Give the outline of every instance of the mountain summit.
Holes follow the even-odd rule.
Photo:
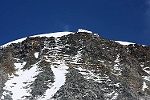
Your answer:
[[[90,31],[79,29],[78,32],[60,32],[48,34],[44,34],[32,36],[14,41],[4,45],[0,47],[0,96],[1,100],[150,100],[150,46],[145,46],[133,43],[120,42],[106,39],[101,37],[97,34],[94,34]]]

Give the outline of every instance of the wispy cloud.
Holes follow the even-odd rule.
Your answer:
[[[147,9],[146,12],[146,17],[149,24],[150,21],[150,0],[146,0]]]
[[[144,33],[145,35],[143,36],[148,35],[150,35],[150,0],[146,0],[146,5],[145,18],[144,16],[145,22],[145,28]],[[149,38],[150,38],[150,37],[146,37]]]
[[[70,31],[70,27],[71,29],[70,25],[65,25],[63,28],[64,31]]]

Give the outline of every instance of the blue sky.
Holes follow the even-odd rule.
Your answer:
[[[29,36],[41,33],[45,33],[63,31],[77,31],[79,28],[91,30],[92,32],[97,33],[102,37],[113,40],[117,40],[128,41],[146,45],[150,45],[150,0],[0,0],[0,45],[7,43],[7,42],[15,40],[20,38]]]

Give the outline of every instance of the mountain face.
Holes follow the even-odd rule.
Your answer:
[[[8,45],[2,46],[0,48],[0,100],[150,100],[150,46],[144,46],[136,44],[123,45],[117,42],[103,38],[89,31],[84,30],[80,30],[77,32],[64,32],[49,34],[27,37],[18,42],[13,42]]]

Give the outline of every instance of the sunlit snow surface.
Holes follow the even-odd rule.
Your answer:
[[[40,61],[30,67],[30,69],[23,70],[21,69],[25,66],[26,62],[20,63],[14,63],[16,67],[14,68],[17,70],[15,74],[16,75],[13,75],[9,76],[9,79],[5,84],[3,95],[1,96],[1,100],[6,100],[6,98],[8,95],[14,99],[12,100],[26,100],[25,96],[31,96],[31,91],[30,86],[35,80],[35,76],[39,74],[41,72],[38,69],[38,64]],[[60,63],[60,65],[56,67],[57,66],[52,65],[51,68],[53,72],[54,76],[54,82],[50,88],[46,90],[45,95],[41,97],[37,100],[44,100],[51,99],[54,95],[60,88],[65,83],[66,79],[65,75],[66,75],[68,67],[66,66],[64,62],[63,63],[59,61],[55,61],[55,63]],[[56,38],[59,37],[70,34],[72,34],[72,32],[56,32],[58,33],[43,34],[32,36],[30,37],[52,37],[52,36]],[[23,41],[27,38],[23,38],[6,44],[1,47],[4,47],[11,44],[12,43],[18,43]],[[39,54],[39,52],[35,52],[34,54],[35,58],[38,58]]]
[[[34,54],[35,58],[38,58],[39,54],[39,52],[35,52]]]
[[[64,62],[63,62],[58,66],[51,66],[51,68],[54,74],[54,79],[55,77],[54,82],[55,83],[53,83],[51,88],[46,90],[46,93],[44,94],[45,95],[37,99],[38,100],[52,100],[52,98],[56,92],[60,89],[61,86],[65,84],[66,78],[66,76],[65,76],[68,71],[67,72],[68,67],[66,66]]]
[[[31,36],[32,37],[53,37],[51,36],[55,37],[59,37],[70,34],[73,34],[73,32],[58,32],[54,33],[50,33],[42,34]]]
[[[143,83],[142,91],[143,90],[144,91],[147,87],[148,89],[148,87],[144,81]]]
[[[59,37],[70,34],[73,34],[73,32],[58,32],[54,33],[49,33],[36,35],[30,36],[31,37],[53,37],[51,36],[55,37]],[[12,43],[18,43],[23,41],[28,37],[24,37],[26,38],[23,38],[10,42],[3,45],[1,46],[4,47],[11,44]]]
[[[88,30],[82,29],[78,29],[78,32],[82,32],[91,33],[93,32]]]
[[[135,44],[135,43],[130,42],[118,41],[114,41],[120,43],[122,45],[124,45]]]
[[[15,63],[16,68],[17,70],[15,74],[16,75],[13,75],[9,76],[9,80],[5,83],[4,91],[5,90],[10,92],[3,92],[3,95],[5,95],[0,98],[5,100],[4,97],[4,96],[8,95],[12,95],[13,100],[26,100],[22,98],[25,96],[30,96],[30,88],[28,86],[35,80],[34,76],[35,76],[41,71],[38,71],[38,67],[37,64],[34,64],[33,67],[28,70],[22,70],[22,69],[26,63],[27,62],[22,63]]]
[[[3,97],[2,95],[1,100],[5,100],[5,96],[9,95],[12,96],[13,100],[26,100],[25,96],[31,96],[30,93],[31,91],[29,86],[33,83],[35,79],[34,77],[40,73],[40,71],[38,69],[38,63],[34,64],[33,67],[28,70],[24,70],[20,69],[27,63],[23,62],[25,63],[15,63],[16,68],[18,71],[16,72],[16,76],[12,75],[10,76],[8,81],[4,84],[7,85],[2,89],[6,90],[3,92]],[[64,84],[66,80],[66,76],[65,76],[68,71],[67,72],[68,67],[66,66],[64,62],[63,62],[58,66],[56,66],[52,65],[51,68],[54,74],[54,82],[50,88],[51,89],[47,89],[44,95],[44,96],[38,98],[37,100],[46,100],[50,99],[51,100],[55,93],[59,90],[62,85],[64,85]]]
[[[23,38],[16,40],[5,44],[1,46],[4,47],[5,47],[11,44],[12,43],[18,43],[23,41],[27,38]]]

